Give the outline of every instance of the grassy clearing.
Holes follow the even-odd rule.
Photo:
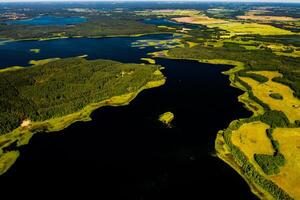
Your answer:
[[[136,40],[138,41],[131,43],[132,47],[142,48],[149,47],[154,47],[156,49],[169,49],[179,47],[184,47],[184,43],[183,45],[182,42],[180,38],[173,38],[175,39],[159,40]]]
[[[247,77],[240,77],[240,79],[248,84],[252,89],[254,96],[255,96],[270,107],[272,110],[276,110],[281,111],[287,116],[291,123],[295,123],[295,120],[300,120],[300,100],[293,95],[294,91],[289,88],[288,86],[275,82],[272,81],[272,77],[273,78],[281,76],[281,74],[277,72],[266,71],[262,71],[260,72],[250,72],[253,73],[257,73],[269,78],[269,79],[270,80],[265,83],[259,83],[259,82]],[[284,99],[284,103],[283,103],[277,99],[275,99],[270,96],[272,93],[276,93],[280,94],[283,98]]]
[[[93,111],[101,107],[106,106],[120,106],[127,105],[143,90],[161,86],[161,85],[165,84],[165,79],[162,73],[157,69],[153,74],[153,75],[161,78],[159,79],[147,82],[144,86],[140,88],[136,91],[117,96],[114,96],[110,98],[97,103],[92,103],[86,106],[81,110],[65,116],[53,118],[47,120],[41,121],[34,121],[27,124],[27,126],[21,126],[15,129],[11,132],[4,135],[0,135],[0,175],[6,172],[14,163],[19,155],[19,152],[15,151],[9,152],[3,152],[2,149],[11,145],[11,144],[16,142],[18,146],[26,145],[34,134],[41,131],[46,132],[50,132],[59,131],[67,127],[73,123],[77,121],[87,121],[91,120],[90,115]]]
[[[267,136],[266,131],[269,127],[270,126],[261,122],[252,122],[247,124],[243,124],[238,130],[232,131],[232,135],[231,139],[233,144],[239,148],[247,157],[250,162],[255,164],[256,170],[261,170],[254,159],[254,155],[257,154],[262,154],[273,155],[274,151],[270,140]]]
[[[300,128],[278,128],[274,130],[273,136],[275,140],[279,141],[280,149],[281,152],[284,156],[286,161],[285,165],[281,168],[280,173],[274,176],[271,176],[270,179],[287,192],[295,199],[300,199],[300,186],[299,188],[300,182]]]

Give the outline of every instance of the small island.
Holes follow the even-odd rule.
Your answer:
[[[169,127],[171,127],[171,123],[174,119],[174,114],[171,112],[166,112],[164,113],[159,116],[159,121],[168,126]]]

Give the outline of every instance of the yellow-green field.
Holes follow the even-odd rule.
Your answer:
[[[270,177],[270,179],[287,192],[295,199],[300,199],[300,128],[276,128],[273,134],[274,139],[278,141],[280,146],[280,151],[284,156],[286,160],[285,165],[281,169],[279,174]]]
[[[288,86],[275,82],[271,80],[272,78],[281,76],[281,74],[277,72],[265,71],[261,71],[257,72],[250,72],[252,73],[256,73],[264,76],[270,79],[265,83],[261,83],[251,78],[247,77],[241,77],[240,79],[248,84],[252,89],[254,96],[255,96],[263,102],[267,104],[272,110],[276,110],[281,111],[287,116],[291,123],[295,123],[295,120],[300,120],[300,100],[293,95],[293,90],[291,90]],[[269,96],[273,93],[277,93],[280,94],[283,98],[283,100],[281,100],[275,99]]]
[[[189,9],[159,9],[157,10],[152,10],[136,11],[135,13],[136,15],[149,16],[153,15],[160,16],[192,16],[200,14],[201,12],[197,10]]]

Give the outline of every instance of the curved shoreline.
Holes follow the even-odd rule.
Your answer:
[[[236,130],[244,124],[248,123],[246,120],[259,115],[263,114],[266,110],[257,102],[249,97],[250,90],[244,87],[239,80],[235,80],[236,76],[238,78],[237,72],[243,69],[239,66],[235,66],[235,67],[228,71],[223,73],[229,76],[231,86],[239,89],[245,92],[238,97],[238,101],[244,104],[245,108],[253,113],[252,117],[245,119],[238,119],[231,122],[229,126],[225,129],[218,132],[215,142],[215,147],[217,156],[235,170],[247,183],[252,193],[261,199],[277,199],[278,195],[286,199],[294,199],[275,183],[270,180],[266,178],[254,169],[252,164],[246,157],[246,161],[243,160],[238,156],[231,152],[233,151],[237,151],[244,156],[244,153],[237,147],[232,143],[231,139],[231,135],[232,131]],[[275,187],[271,190],[267,186],[262,184],[264,182]],[[247,166],[250,172],[245,172],[245,166]]]
[[[17,148],[18,147],[28,144],[32,136],[37,133],[42,132],[54,132],[62,130],[66,128],[72,124],[78,121],[88,121],[92,120],[90,116],[92,112],[102,107],[107,106],[124,106],[129,104],[138,94],[144,90],[153,88],[161,86],[165,84],[166,79],[158,69],[155,74],[162,77],[160,80],[150,81],[136,91],[118,96],[115,96],[97,103],[93,103],[88,105],[81,110],[74,113],[68,115],[39,122],[30,122],[29,126],[23,127],[19,127],[11,132],[7,134],[0,136],[0,175],[4,174],[15,162],[19,155],[19,151],[13,151],[3,152],[3,148],[6,148],[15,143]]]
[[[238,101],[242,103],[246,109],[252,112],[254,114],[250,117],[245,119],[238,119],[231,122],[229,126],[225,129],[218,132],[215,142],[215,148],[217,156],[226,163],[233,169],[245,180],[249,187],[252,193],[261,199],[276,199],[275,195],[279,195],[285,199],[293,199],[285,191],[270,180],[266,178],[252,168],[250,174],[244,171],[243,167],[253,167],[251,163],[247,160],[245,164],[233,154],[232,151],[238,151],[242,154],[244,153],[236,147],[229,140],[231,136],[231,131],[235,129],[245,123],[248,123],[244,120],[250,119],[253,117],[263,114],[266,110],[260,104],[249,97],[249,90],[242,85],[242,83],[235,79],[238,78],[237,72],[244,69],[244,63],[232,60],[216,59],[184,59],[187,60],[192,60],[197,61],[202,63],[215,64],[231,65],[232,68],[222,73],[229,76],[230,86],[242,90],[244,93],[238,97]],[[157,52],[151,55],[155,57],[166,57],[170,59],[182,59],[178,58],[169,56],[167,51],[163,51],[164,55],[162,56]],[[274,190],[270,192],[269,188],[265,189],[264,186],[259,184],[260,181],[267,183],[268,185],[272,185]],[[250,177],[253,173],[257,180]]]

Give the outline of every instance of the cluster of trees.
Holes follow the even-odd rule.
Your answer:
[[[245,71],[256,70],[263,70],[278,71],[283,74],[283,78],[277,78],[273,80],[289,85],[294,91],[294,95],[300,99],[300,78],[299,73],[296,72],[299,67],[300,58],[296,58],[281,56],[276,55],[271,52],[263,50],[251,50],[241,49],[238,44],[234,45],[231,44],[229,48],[223,47],[218,48],[212,47],[206,47],[199,45],[192,48],[179,48],[171,49],[169,53],[171,57],[186,59],[222,59],[239,61],[245,63]]]
[[[111,97],[135,91],[144,86],[147,82],[161,78],[153,74],[155,70],[157,70],[159,66],[150,65],[126,64],[108,60],[100,60],[88,61],[82,58],[68,58],[33,67],[29,67],[18,71],[9,71],[0,73],[0,134],[7,133],[20,125],[21,121],[28,118],[34,121],[40,121],[56,117],[60,117],[77,111],[89,104],[107,99]]]
[[[269,96],[275,99],[282,100],[283,98],[283,96],[281,94],[277,93],[271,93]]]
[[[242,151],[231,142],[231,137],[232,131],[238,129],[242,124],[246,122],[247,121],[241,120],[240,121],[236,121],[230,125],[230,127],[226,130],[223,133],[224,140],[227,145],[230,149],[230,151],[234,159],[242,169],[244,173],[244,175],[250,179],[255,183],[267,191],[276,199],[290,200],[293,199],[283,190],[271,181],[265,178],[256,171],[254,167],[249,161]],[[278,157],[276,162],[280,163],[282,162],[281,158]]]
[[[282,154],[274,155],[276,156],[272,155],[260,154],[255,154],[254,157],[255,160],[264,172],[265,174],[269,175],[278,174],[280,171],[280,167],[284,165],[285,163],[285,159],[283,155]]]

